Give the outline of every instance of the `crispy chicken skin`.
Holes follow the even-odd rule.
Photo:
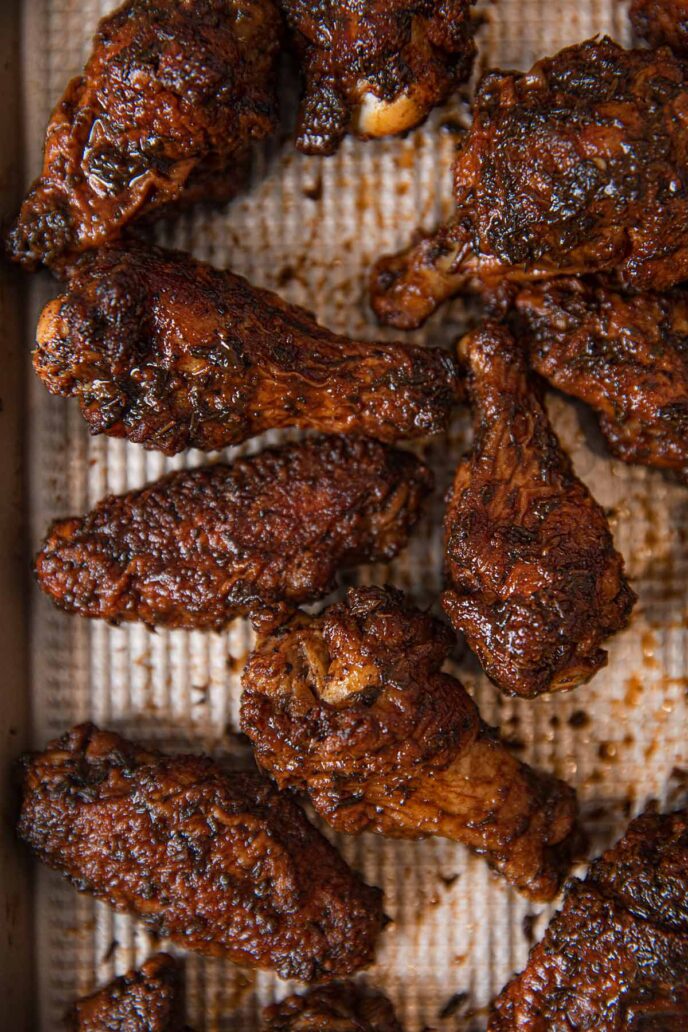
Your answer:
[[[150,958],[140,969],[127,972],[92,994],[79,1000],[67,1016],[65,1024],[68,1032],[186,1032],[182,1011],[183,998],[179,966],[169,954],[160,953]]]
[[[305,81],[305,94],[301,105],[297,129],[297,148],[311,154],[332,154],[337,148],[348,130],[364,137],[378,137],[398,133],[416,126],[461,83],[469,78],[475,53],[471,7],[475,0],[292,0],[278,0],[293,31]]]
[[[688,68],[667,50],[626,50],[606,37],[573,46],[537,63],[529,73],[493,71],[482,79],[476,94],[472,127],[460,149],[453,173],[457,211],[452,223],[400,255],[382,258],[372,276],[372,304],[380,320],[405,329],[420,325],[443,300],[460,290],[486,289],[502,281],[607,271],[619,285],[639,290],[664,290],[688,277],[688,181],[684,175],[688,142]]]
[[[668,45],[678,55],[682,57],[688,56],[688,0],[633,0],[630,9],[630,18],[636,35],[646,40],[654,47]]]
[[[258,762],[282,787],[306,791],[316,811],[339,831],[350,833],[366,831],[412,839],[437,834],[468,845],[530,899],[552,899],[578,845],[576,796],[570,787],[521,763],[482,721],[471,699],[456,679],[440,670],[455,640],[449,628],[408,604],[401,593],[391,588],[351,588],[344,600],[315,617],[299,614],[272,635],[261,638],[243,673],[241,728],[252,740]]]
[[[289,798],[278,794],[268,781],[256,773],[227,773],[207,757],[165,756],[86,723],[23,760],[23,795],[18,832],[39,859],[66,876],[78,890],[90,893],[120,911],[133,913],[182,947],[252,966],[273,969],[282,977],[308,981],[346,976],[371,963],[375,940],[384,923],[380,891],[364,884]]]
[[[487,1032],[651,1032],[684,1032],[688,1025],[688,817],[687,811],[665,815],[648,812],[631,823],[626,835],[591,866],[587,879],[570,883],[562,908],[555,916],[541,941],[531,952],[527,967],[507,985],[493,1005]]]
[[[316,988],[305,994],[294,994],[279,1003],[265,1009],[263,1032],[404,1032],[397,1020],[391,1003],[383,993],[353,982],[340,982]]]
[[[613,454],[620,460],[672,470],[683,480],[688,481],[688,291],[679,288],[664,294],[625,295],[597,280],[587,281],[563,278],[542,284],[536,283],[525,286],[516,297],[514,326],[523,345],[527,348],[531,365],[552,385],[592,406],[599,416],[600,428]]]
[[[37,581],[58,605],[70,612],[117,621],[142,621],[147,625],[219,630],[237,615],[250,615],[257,623],[282,619],[296,606],[326,595],[335,585],[337,571],[364,562],[379,562],[393,558],[405,545],[433,479],[431,472],[412,455],[373,441],[340,436],[312,439],[284,445],[232,463],[176,472],[141,490],[103,500],[88,516],[54,522],[36,563]]]
[[[622,557],[616,552],[604,512],[577,477],[550,424],[537,384],[529,378],[525,356],[506,328],[488,322],[462,340],[459,348],[468,368],[468,389],[474,421],[474,450],[458,466],[445,517],[447,587],[441,601],[455,628],[462,632],[491,680],[506,694],[532,697],[544,692],[570,689],[590,678],[608,659],[601,646],[607,637],[626,626],[636,597],[626,581]]]
[[[309,313],[227,271],[219,271],[183,253],[133,246],[107,248],[85,255],[71,271],[67,292],[45,306],[38,328],[34,364],[38,374],[52,394],[77,397],[91,432],[121,437],[170,454],[192,447],[210,451],[239,443],[266,430],[289,427],[355,433],[389,442],[436,433],[445,428],[452,406],[462,394],[456,364],[447,352],[397,343],[368,343],[339,336],[318,325]]]
[[[133,220],[159,212],[163,205],[200,199],[227,199],[236,190],[236,170],[250,141],[266,136],[275,125],[274,72],[280,41],[281,16],[271,0],[130,0],[100,24],[84,75],[71,81],[51,117],[46,136],[42,174],[30,190],[8,242],[12,256],[30,269],[42,261],[50,265],[116,238]]]

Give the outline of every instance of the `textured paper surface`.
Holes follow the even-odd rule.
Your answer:
[[[525,702],[504,701],[483,677],[471,655],[458,656],[456,671],[476,698],[486,719],[498,723],[525,759],[570,780],[578,789],[595,849],[609,842],[648,798],[671,799],[678,767],[685,763],[688,492],[655,474],[609,461],[590,417],[581,408],[553,396],[551,414],[580,474],[609,513],[639,599],[631,628],[612,642],[609,666],[588,685],[568,695]],[[456,136],[450,129],[467,118],[459,101],[435,113],[428,124],[405,139],[365,144],[347,140],[337,156],[324,160],[296,155],[286,130],[258,155],[252,189],[225,210],[188,215],[161,233],[161,239],[236,271],[309,307],[332,329],[372,337],[379,333],[366,307],[366,277],[376,255],[404,244],[419,223],[429,227],[450,209],[450,167]],[[381,939],[377,964],[364,976],[390,993],[409,1032],[426,1028],[472,1032],[485,1027],[485,1004],[527,957],[529,923],[540,936],[550,911],[527,904],[459,846],[440,840],[407,844],[366,836],[337,840],[347,859],[383,888],[393,924]],[[35,591],[33,597],[33,702],[36,745],[86,717],[158,744],[248,759],[236,742],[240,668],[250,646],[250,633],[242,621],[221,635],[178,632],[150,633],[138,626],[118,629],[63,616]],[[31,382],[30,426],[32,541],[37,545],[51,517],[83,512],[104,494],[134,488],[172,468],[201,464],[205,456],[193,452],[172,461],[125,443],[89,438],[74,404],[50,397],[37,382]],[[56,876],[39,872],[36,932],[42,1030],[54,1030],[70,1000],[144,959],[156,945],[138,925],[75,893]],[[116,5],[88,0],[25,0],[24,48],[28,170],[33,176],[39,167],[43,128],[68,78],[81,70],[98,17]],[[626,42],[626,8],[615,0],[505,0],[482,8],[487,20],[479,35],[480,65],[526,67],[539,56],[603,30]],[[271,976],[188,955],[186,963],[190,1024],[197,1030],[256,1030],[261,1005],[286,994],[290,987]],[[407,552],[388,569],[361,570],[361,581],[390,579],[426,604],[436,598],[440,582],[442,495],[468,439],[466,415],[459,413],[449,439],[432,442],[426,451],[439,476],[434,502]],[[450,343],[466,323],[462,305],[446,306],[415,339]],[[45,273],[33,280],[28,327],[56,285]],[[439,1014],[455,993],[467,993],[464,1004],[445,1019]],[[262,439],[250,442],[244,450],[259,449]]]

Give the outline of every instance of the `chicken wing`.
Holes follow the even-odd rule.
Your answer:
[[[39,324],[33,365],[51,393],[77,397],[91,432],[121,437],[170,454],[192,447],[210,451],[236,444],[269,429],[295,427],[331,432],[356,432],[388,442],[436,433],[445,428],[452,407],[462,393],[456,364],[447,352],[397,343],[368,343],[339,336],[319,326],[310,314],[226,271],[219,271],[182,253],[133,246],[107,248],[84,256],[72,271],[67,293],[47,304]]]
[[[282,977],[308,981],[349,975],[372,961],[375,940],[384,925],[380,891],[363,883],[288,797],[279,795],[267,780],[254,773],[226,773],[209,758],[194,756],[167,757],[89,725],[81,725],[23,761],[23,795],[18,832],[39,859],[66,876],[74,885],[119,910],[135,914],[182,947],[252,966],[273,969]]]
[[[183,1016],[183,998],[180,971],[174,959],[167,954],[161,953],[149,959],[140,969],[128,972],[92,994],[79,1000],[66,1017],[67,1032],[186,1032]]]
[[[130,0],[100,24],[84,74],[72,80],[53,113],[46,135],[42,174],[29,191],[8,241],[11,255],[30,269],[42,262],[50,265],[117,238],[133,220],[158,213],[164,205],[199,199],[226,199],[236,191],[237,175],[247,145],[271,132],[276,121],[275,66],[280,44],[281,17],[272,0]]]
[[[507,330],[491,322],[464,338],[459,349],[469,369],[468,389],[473,411],[474,448],[457,470],[445,517],[447,588],[441,599],[454,627],[462,632],[492,681],[506,694],[532,697],[544,692],[570,689],[587,680],[606,663],[607,653],[600,647],[607,637],[626,626],[635,597],[626,580],[621,556],[616,552],[604,512],[577,477],[550,424],[536,384],[529,380],[525,357]]]
[[[403,1032],[390,1002],[383,993],[353,982],[341,982],[317,988],[304,995],[292,995],[265,1010],[263,1032]]]
[[[679,288],[665,294],[644,293],[630,297],[599,282],[564,278],[541,284],[530,284],[520,291],[515,301],[516,315],[514,322],[519,338],[528,351],[531,365],[552,385],[592,406],[599,416],[600,428],[614,456],[626,462],[644,464],[674,471],[684,481],[688,480],[688,292]]]
[[[301,105],[297,129],[297,148],[309,154],[332,154],[337,148],[348,130],[366,138],[400,133],[417,125],[460,84],[470,77],[475,51],[471,6],[476,0],[316,0],[278,0],[293,31],[305,81],[305,94]]]
[[[523,765],[481,720],[475,705],[458,681],[440,670],[455,640],[448,627],[409,605],[399,591],[374,587],[350,589],[345,599],[314,618],[301,613],[269,637],[261,638],[244,671],[241,710],[241,728],[252,740],[258,762],[283,788],[292,787],[307,792],[317,813],[338,830],[349,833],[367,831],[413,839],[436,834],[468,845],[530,899],[552,899],[578,845],[576,794],[565,783]]]
[[[219,630],[237,615],[251,615],[256,624],[283,620],[294,607],[326,595],[335,585],[337,571],[362,563],[389,560],[403,548],[418,517],[422,501],[432,485],[432,473],[412,455],[363,438],[330,437],[293,443],[226,465],[179,471],[140,491],[105,499],[88,516],[55,522],[37,558],[36,573],[40,587],[68,612],[115,621],[142,621],[147,625]]]
[[[630,8],[630,18],[636,35],[647,40],[654,47],[668,45],[678,55],[684,58],[688,55],[688,0],[632,0]]]
[[[591,866],[587,879],[570,883],[562,908],[555,916],[541,941],[531,952],[527,967],[507,985],[494,1003],[487,1032],[655,1032],[685,1032],[688,1023],[688,815],[686,810],[666,815],[648,812],[631,823],[626,835]]]
[[[458,153],[453,175],[457,210],[453,223],[399,255],[381,259],[372,275],[372,305],[381,321],[403,328],[418,326],[443,300],[460,290],[490,289],[500,282],[605,271],[620,285],[640,290],[664,290],[688,277],[688,181],[684,174],[688,141],[688,67],[666,50],[626,50],[606,37],[570,47],[537,63],[528,73],[491,72],[482,79],[476,94],[472,127]]]

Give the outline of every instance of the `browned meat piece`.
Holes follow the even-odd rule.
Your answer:
[[[564,279],[526,286],[516,297],[516,329],[528,351],[531,365],[555,387],[590,404],[599,415],[600,426],[613,454],[623,461],[665,468],[688,480],[688,291],[678,289],[665,294],[646,293],[628,297],[598,281]]]
[[[576,793],[561,781],[537,772],[520,762],[481,720],[477,708],[457,680],[440,670],[455,640],[447,627],[406,603],[401,592],[376,587],[350,589],[344,602],[335,604],[315,618],[301,614],[271,636],[260,640],[244,671],[241,715],[242,729],[252,739],[259,762],[282,788],[293,787],[307,792],[316,811],[338,830],[352,834],[367,831],[412,839],[437,834],[470,846],[530,899],[552,899],[579,843],[576,822]]]
[[[179,969],[172,956],[162,953],[151,958],[138,970],[131,971],[77,1002],[65,1020],[69,1032],[183,1032],[186,1028],[183,1020],[181,981]]]
[[[331,432],[357,432],[386,442],[441,432],[461,391],[456,364],[447,352],[397,343],[367,343],[338,336],[318,325],[309,313],[227,271],[219,271],[182,253],[137,247],[110,247],[84,256],[71,273],[68,292],[47,304],[38,326],[34,366],[51,393],[77,397],[92,433],[121,437],[172,454],[193,446],[208,451],[239,443],[268,429],[294,427]]]
[[[492,681],[506,694],[532,697],[544,692],[570,689],[587,680],[607,662],[607,653],[600,647],[607,637],[626,626],[636,597],[626,581],[622,557],[616,552],[604,512],[577,477],[550,424],[537,385],[529,380],[525,357],[507,330],[491,322],[464,338],[459,348],[469,370],[468,389],[473,408],[474,446],[471,455],[459,464],[445,518],[448,587],[441,600],[455,628],[462,632]]]
[[[279,795],[267,780],[254,773],[227,773],[208,758],[193,756],[168,757],[87,725],[81,725],[25,760],[19,835],[42,861],[66,876],[78,890],[89,892],[120,911],[132,913],[184,948],[227,958],[239,964],[274,969],[280,976],[307,981],[345,976],[372,962],[375,939],[384,925],[380,891],[363,883],[288,797]]]
[[[156,214],[163,205],[200,198],[226,199],[236,190],[236,170],[250,141],[266,136],[275,124],[274,78],[281,31],[281,17],[272,0],[130,0],[101,22],[83,75],[71,81],[53,114],[47,130],[42,174],[30,190],[8,242],[11,255],[30,269],[40,262],[50,264],[118,237],[127,225],[144,215]]]
[[[337,150],[343,136],[350,130],[364,137],[378,137],[398,133],[416,126],[461,83],[469,78],[475,53],[471,7],[475,0],[296,0],[278,0],[293,31],[305,79],[305,95],[301,106],[297,129],[297,148],[310,154],[330,154]]]
[[[264,1032],[404,1032],[396,1017],[392,1005],[383,993],[352,982],[343,982],[317,988],[304,995],[292,995],[281,1002],[266,1009],[264,1013]]]
[[[683,57],[688,56],[688,0],[633,0],[630,9],[630,16],[634,31],[640,37],[645,39],[654,47],[669,45],[675,53]]]
[[[444,299],[462,289],[488,289],[507,279],[519,281],[565,274],[607,271],[620,285],[640,290],[664,290],[688,277],[688,180],[684,174],[688,136],[688,122],[683,115],[688,102],[688,67],[666,50],[626,50],[606,37],[564,49],[555,56],[538,62],[529,73],[491,72],[482,79],[475,98],[473,126],[460,149],[454,172],[457,213],[453,222],[401,255],[383,258],[372,275],[373,306],[380,320],[406,329],[420,324]]]
[[[631,823],[625,837],[593,864],[584,883],[574,879],[568,889],[562,909],[555,915],[541,943],[532,950],[526,969],[508,984],[494,1003],[487,1032],[680,1032],[685,1032],[688,1022],[688,811],[679,811],[670,815],[647,813]]]
[[[410,454],[364,438],[329,437],[293,443],[224,465],[177,472],[142,490],[103,500],[88,516],[55,522],[36,561],[38,583],[62,608],[80,615],[118,621],[142,621],[151,626],[220,629],[238,615],[251,615],[256,623],[283,619],[297,605],[318,599],[334,588],[337,571],[364,562],[389,561],[404,547],[433,479],[429,470]]]

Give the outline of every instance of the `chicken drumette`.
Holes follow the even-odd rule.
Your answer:
[[[624,576],[623,560],[615,550],[605,514],[576,475],[549,422],[537,385],[529,379],[525,356],[506,329],[489,322],[463,339],[459,349],[469,369],[468,386],[474,421],[474,451],[458,467],[445,518],[447,586],[441,600],[454,626],[463,633],[491,680],[507,694],[531,697],[547,691],[570,689],[589,678],[606,663],[607,655],[601,646],[605,639],[626,625],[635,597]]]
[[[688,102],[688,67],[666,50],[626,50],[606,37],[573,46],[537,63],[529,73],[490,72],[477,88],[472,127],[458,154],[454,174],[457,213],[452,223],[400,255],[380,259],[372,280],[372,304],[381,321],[407,329],[418,325],[445,299],[463,289],[487,290],[507,281],[604,271],[620,285],[642,290],[664,290],[688,277],[688,179],[685,174],[688,128],[684,112]]]
[[[293,31],[305,81],[305,95],[301,105],[297,133],[297,147],[307,153],[330,154],[336,150],[348,130],[369,138],[398,133],[419,124],[434,107],[470,76],[475,52],[471,6],[476,0],[315,0],[278,0]]]
[[[399,591],[374,587],[349,589],[346,599],[313,618],[301,613],[269,637],[262,638],[244,670],[241,712],[242,730],[251,737],[259,763],[283,788],[292,787],[307,792],[316,811],[338,830],[349,833],[368,831],[412,839],[436,834],[468,845],[530,899],[552,899],[578,845],[576,793],[564,783],[522,764],[482,720],[473,702],[458,681],[440,670],[455,640],[448,627],[409,605]]]
[[[307,981],[345,976],[372,962],[375,941],[384,924],[380,891],[362,882],[287,796],[279,795],[268,781],[255,773],[227,773],[208,758],[193,756],[169,757],[83,724],[23,761],[23,795],[18,832],[40,860],[66,876],[78,888],[122,911],[135,914],[181,946],[241,964],[274,969],[280,976]]]
[[[139,969],[128,972],[92,994],[79,1000],[67,1015],[65,1023],[67,1032],[155,1032],[186,1032],[183,1015],[183,995],[179,967],[170,955],[162,953],[152,957]]]
[[[309,313],[227,271],[220,271],[183,253],[135,246],[112,246],[83,256],[71,271],[67,292],[46,305],[38,327],[34,363],[37,373],[52,393],[77,397],[92,433],[123,437],[170,454],[192,447],[210,451],[236,444],[269,429],[291,427],[360,434],[386,441],[420,437],[443,430],[461,390],[456,364],[447,352],[397,343],[368,343],[339,336],[318,325]]]
[[[682,57],[688,56],[688,0],[633,0],[630,9],[630,16],[634,31],[640,37],[645,39],[654,47],[669,45],[675,53]]]
[[[688,817],[687,811],[665,815],[648,812],[631,823],[624,838],[592,864],[585,882],[575,880],[569,885],[562,909],[555,915],[542,941],[531,952],[527,967],[508,984],[493,1005],[487,1032],[684,1032],[688,1026]]]
[[[271,0],[130,0],[100,24],[89,61],[82,76],[72,80],[54,112],[47,130],[42,174],[32,186],[8,241],[11,256],[30,268],[41,262],[52,264],[118,237],[132,220],[158,213],[164,204],[228,198],[237,188],[237,168],[243,164],[247,144],[268,134],[275,124],[275,65],[280,43],[281,15]]]
[[[331,437],[294,443],[225,465],[179,471],[142,490],[104,500],[86,517],[55,522],[35,563],[39,584],[63,609],[83,615],[117,621],[142,621],[151,626],[220,629],[235,616],[250,615],[256,623],[278,621],[296,606],[322,597],[334,587],[337,571],[364,562],[389,561],[404,546],[432,482],[432,473],[411,454],[360,438]]]
[[[599,416],[600,428],[614,456],[626,462],[644,464],[674,471],[684,482],[688,477],[688,292],[678,288],[664,294],[625,295],[596,280],[561,278],[542,284],[534,283],[523,288],[516,296],[514,326],[534,368],[554,386],[592,406]]]
[[[392,1005],[383,993],[353,982],[341,982],[317,988],[304,995],[293,995],[265,1010],[263,1032],[402,1032],[402,1028],[396,1018]]]

